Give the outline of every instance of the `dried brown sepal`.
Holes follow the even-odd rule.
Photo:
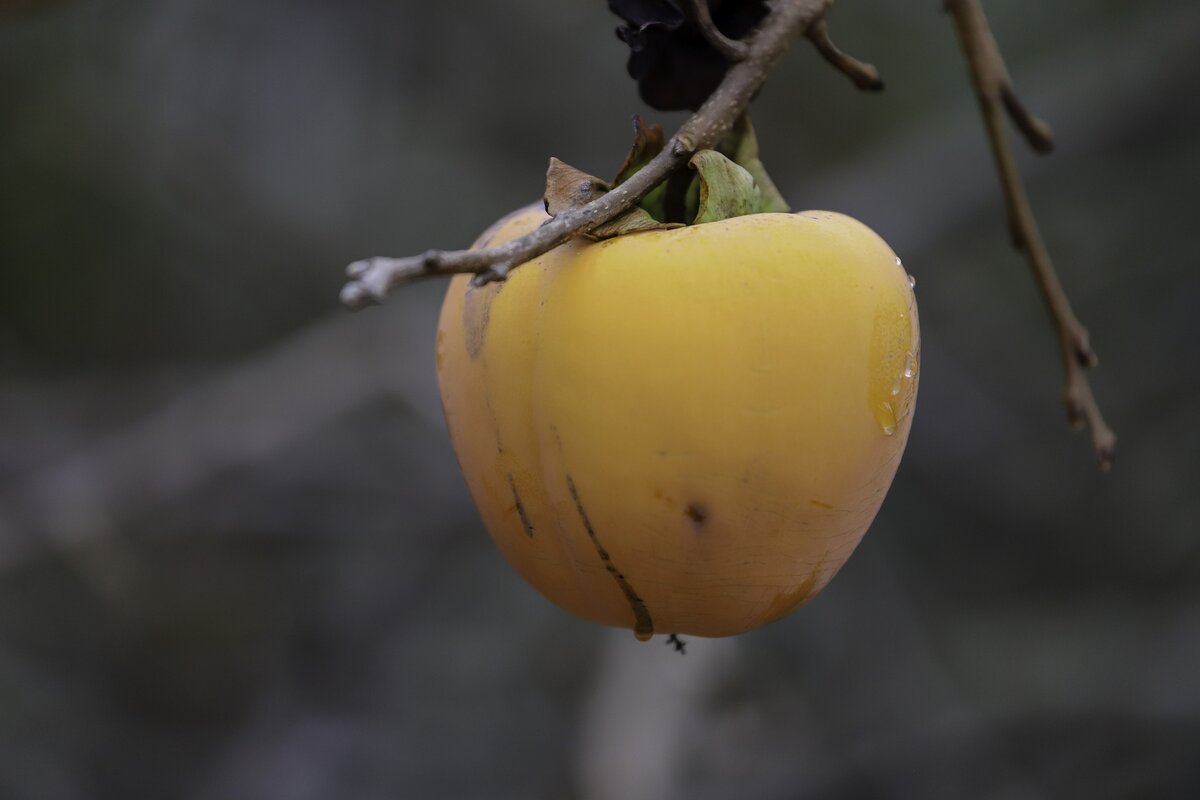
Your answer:
[[[569,165],[556,158],[551,157],[546,175],[546,185],[543,199],[546,212],[551,216],[586,205],[609,191],[611,186],[604,181]]]
[[[611,187],[604,181],[569,165],[555,158],[551,158],[548,170],[544,201],[546,212],[552,216],[582,207],[608,191]],[[635,232],[679,227],[678,224],[661,222],[640,206],[636,206],[623,214],[592,229],[583,235],[590,239],[599,240]]]
[[[665,144],[665,137],[661,126],[655,123],[647,124],[639,115],[635,114],[632,119],[634,134],[634,141],[623,163],[619,169],[613,182],[613,186],[618,186],[627,180],[657,155],[663,148]]]

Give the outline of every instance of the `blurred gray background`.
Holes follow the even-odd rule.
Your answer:
[[[431,356],[441,284],[407,287],[382,308],[351,316],[335,304],[345,262],[464,245],[502,213],[537,197],[549,155],[606,176],[625,155],[633,112],[676,126],[640,105],[604,3],[518,0],[454,3],[291,0],[61,0],[0,4],[0,798],[326,799],[441,798],[1097,798],[1200,797],[1200,324],[1200,202],[1200,6],[1195,1],[1009,0],[986,3],[1020,92],[1058,131],[1055,155],[1021,158],[1036,210],[1067,287],[1103,361],[1093,386],[1120,439],[1116,469],[1099,475],[1084,439],[1064,428],[1056,345],[1024,262],[1010,249],[992,165],[951,27],[935,1],[840,0],[830,23],[841,46],[880,67],[889,85],[883,96],[860,95],[804,45],[790,55],[754,108],[765,160],[794,207],[844,210],[879,230],[917,278],[924,342],[921,395],[909,452],[879,519],[838,579],[799,614],[733,640],[690,640],[687,656],[567,617],[522,583],[495,552],[467,497],[439,415]]]

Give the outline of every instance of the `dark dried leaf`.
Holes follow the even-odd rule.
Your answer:
[[[609,0],[609,8],[626,22],[617,29],[617,36],[630,47],[631,52],[627,67],[629,74],[638,82],[640,94],[646,103],[659,110],[697,110],[723,77],[728,67],[724,57],[710,46],[676,0]],[[709,0],[711,15],[717,28],[729,38],[740,39],[752,30],[766,15],[769,10],[765,0]]]

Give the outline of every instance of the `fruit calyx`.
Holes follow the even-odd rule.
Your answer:
[[[643,231],[668,229],[711,222],[757,213],[790,211],[789,207],[771,180],[758,156],[758,147],[753,128],[747,116],[743,116],[716,149],[698,151],[689,161],[689,170],[676,172],[646,195],[638,205],[621,215],[592,229],[586,237],[601,240]],[[666,143],[661,127],[656,124],[647,125],[636,114],[633,119],[634,142],[611,184],[552,157],[548,168],[544,201],[546,212],[552,216],[587,204],[632,177],[662,150]]]

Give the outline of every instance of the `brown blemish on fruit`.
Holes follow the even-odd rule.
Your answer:
[[[469,355],[472,359],[478,358],[483,350],[493,302],[505,284],[501,282],[493,282],[481,287],[469,285],[464,295],[463,318],[465,346]]]
[[[707,522],[709,515],[708,509],[701,503],[697,502],[693,502],[688,504],[684,511],[685,516],[689,518],[697,530],[702,529]]]
[[[834,506],[832,505],[816,499],[810,499],[810,504],[817,507],[830,510],[834,509]]]
[[[566,475],[568,489],[586,533],[591,540],[604,567],[613,578],[629,603],[635,619],[635,635],[640,639],[647,639],[653,635],[654,629],[652,619],[646,606],[629,582],[612,561],[611,557],[598,538],[591,522],[587,515],[571,475]]]
[[[795,587],[787,591],[781,592],[774,598],[764,614],[764,623],[776,620],[795,610],[811,599],[818,591],[824,559],[814,565],[810,573]]]
[[[532,538],[534,535],[534,528],[518,492],[513,477],[509,473],[508,480],[515,504],[515,508],[522,523],[524,529],[528,537]]]

